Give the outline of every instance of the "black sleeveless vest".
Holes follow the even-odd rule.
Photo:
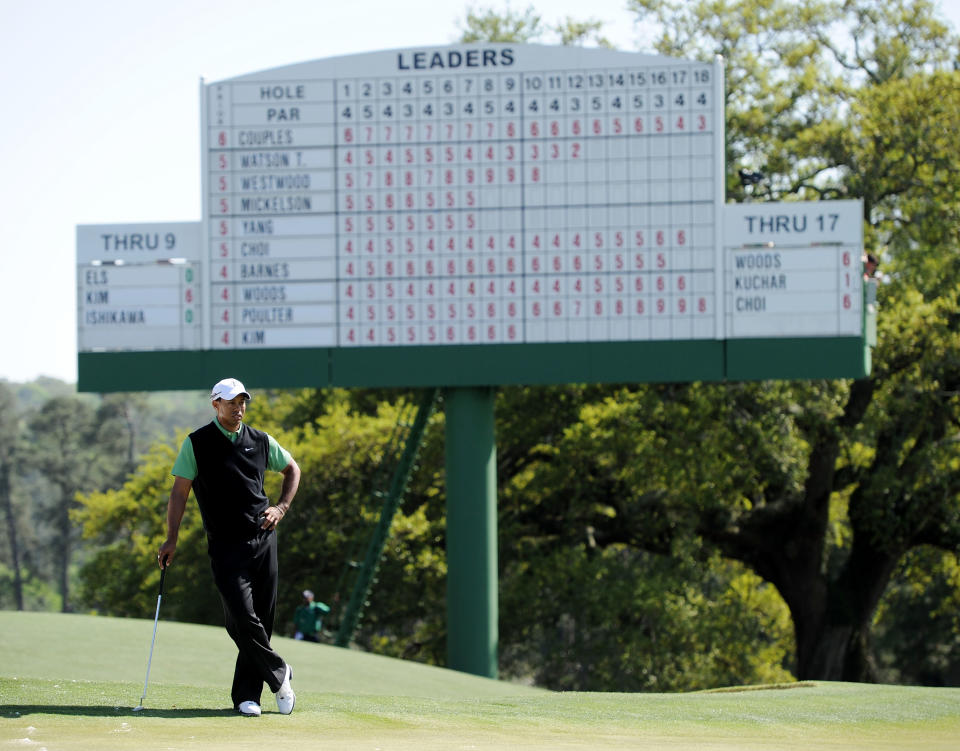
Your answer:
[[[190,434],[197,466],[197,473],[192,486],[197,499],[210,548],[221,548],[256,537],[260,530],[257,518],[270,504],[263,490],[263,482],[268,460],[269,442],[267,434],[244,425],[237,440],[233,442],[223,434],[216,423],[212,422]]]

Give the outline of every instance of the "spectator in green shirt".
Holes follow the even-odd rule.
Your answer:
[[[309,590],[303,590],[303,603],[296,610],[294,616],[294,623],[296,630],[295,639],[313,642],[319,642],[319,636],[322,626],[322,619],[324,615],[330,612],[330,607],[322,602],[314,601],[314,593]]]

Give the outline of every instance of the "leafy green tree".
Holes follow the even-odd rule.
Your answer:
[[[507,9],[502,13],[489,9],[485,11],[468,10],[463,26],[460,41],[466,43],[480,42],[484,41],[525,43],[537,38],[544,33],[541,16],[530,5],[526,10],[520,13]]]
[[[171,470],[177,452],[170,443],[156,443],[142,458],[137,468],[120,488],[81,494],[73,517],[87,544],[96,548],[81,567],[79,599],[85,608],[112,615],[127,617],[147,617],[154,607],[160,572],[156,562],[156,552],[166,535],[165,523],[167,501],[172,484]],[[166,579],[165,611],[172,619],[202,623],[222,623],[222,612],[217,594],[212,584],[206,554],[206,542],[199,513],[194,505],[185,515],[180,530],[176,567]]]
[[[603,22],[595,19],[585,20],[578,20],[567,16],[563,21],[552,27],[553,32],[558,35],[560,44],[567,46],[582,46],[592,42],[598,47],[613,48],[613,44],[602,34]]]
[[[581,403],[564,428],[555,423],[542,443],[532,445],[501,493],[504,569],[501,600],[528,604],[519,608],[503,607],[504,674],[518,674],[532,668],[543,686],[582,690],[669,690],[790,679],[786,666],[792,656],[788,612],[774,590],[749,573],[723,562],[696,540],[698,510],[743,488],[744,476],[731,466],[730,456],[745,447],[733,445],[737,435],[717,424],[716,386],[609,388],[606,395]],[[543,389],[530,389],[511,394],[510,409],[516,415],[528,414],[550,399]],[[795,435],[783,431],[775,448],[781,459],[800,449]],[[555,642],[561,632],[568,643],[565,649]]]
[[[20,431],[18,411],[12,392],[6,384],[0,382],[0,503],[7,529],[7,539],[13,594],[13,602],[17,610],[24,610],[21,540],[18,528],[19,515],[14,509],[13,486],[13,477],[15,473],[16,449]]]
[[[384,500],[373,492],[383,489],[393,465],[389,460],[390,438],[407,401],[378,403],[372,410],[364,392],[326,392],[279,394],[252,403],[251,424],[266,425],[279,417],[293,425],[285,438],[303,471],[300,490],[287,518],[281,544],[281,600],[288,615],[292,615],[302,589],[308,587],[334,608],[326,624],[335,631],[351,593],[354,569],[350,563],[362,561]],[[445,562],[434,541],[443,533],[442,501],[436,499],[442,478],[431,468],[442,464],[442,436],[436,427],[440,416],[434,415],[420,458],[424,470],[414,475],[402,506],[394,519],[374,590],[355,639],[358,644],[385,654],[435,661],[444,649],[436,634],[442,624]],[[288,416],[291,402],[309,415],[316,411],[308,402],[323,402],[323,411],[317,418],[297,424]],[[292,624],[287,622],[277,628],[291,630]]]
[[[49,399],[30,420],[30,450],[25,459],[33,470],[41,474],[51,493],[44,503],[38,505],[36,515],[43,524],[46,534],[45,546],[51,556],[61,599],[61,610],[71,612],[70,583],[71,567],[77,547],[78,535],[69,515],[76,505],[75,495],[116,481],[121,476],[127,458],[115,441],[97,440],[101,421],[96,409],[86,401],[70,397]]]
[[[530,6],[522,12],[516,12],[507,7],[501,12],[491,9],[469,9],[462,24],[460,41],[466,43],[484,42],[519,43],[542,42],[545,35],[554,36],[561,45],[584,45],[592,42],[597,46],[611,48],[612,44],[602,33],[604,23],[596,19],[578,20],[569,16],[551,25],[545,25],[540,15]]]
[[[53,378],[40,378],[28,383],[14,384],[0,383],[0,402],[4,404],[0,420],[5,426],[0,443],[0,487],[9,487],[9,496],[0,491],[0,514],[6,523],[0,546],[0,606],[38,610],[63,608],[64,564],[67,569],[67,586],[72,589],[71,582],[77,563],[84,560],[91,543],[78,539],[74,528],[70,537],[63,538],[64,511],[69,518],[71,490],[57,483],[49,471],[58,461],[63,468],[74,460],[76,469],[64,473],[83,490],[119,485],[136,464],[144,448],[159,435],[169,437],[176,429],[210,417],[209,401],[201,394],[154,393],[144,394],[77,395],[75,386]],[[54,426],[60,419],[58,407],[82,415],[78,422],[67,421],[68,426],[79,427],[63,444]],[[67,599],[66,608],[75,607],[72,596]]]
[[[875,640],[878,671],[882,680],[889,683],[946,686],[960,686],[960,566],[955,555],[926,546],[912,549],[902,560],[879,606],[875,626]]]

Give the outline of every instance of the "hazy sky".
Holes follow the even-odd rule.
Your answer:
[[[4,234],[0,303],[0,380],[25,381],[43,375],[76,381],[76,292],[75,229],[77,224],[192,221],[201,219],[199,79],[210,82],[291,63],[380,49],[450,44],[459,37],[468,7],[522,9],[533,4],[550,25],[568,16],[605,21],[604,34],[622,50],[639,50],[639,33],[624,0],[553,0],[505,5],[501,0],[460,5],[448,0],[410,0],[400,3],[377,0],[273,0],[269,3],[247,0],[171,0],[161,3],[138,0],[35,0],[6,4],[0,32],[0,83],[6,104],[0,122],[0,215]],[[958,25],[960,0],[946,0],[940,5]]]

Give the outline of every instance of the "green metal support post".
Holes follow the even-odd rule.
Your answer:
[[[430,388],[423,391],[415,420],[406,433],[405,439],[401,439],[403,447],[402,452],[392,472],[389,491],[384,493],[380,487],[374,487],[373,495],[384,499],[379,518],[373,535],[368,544],[366,556],[353,587],[352,594],[342,617],[335,641],[336,646],[348,647],[358,626],[373,584],[394,517],[402,501],[438,392],[437,388]],[[401,432],[404,425],[402,419],[397,425]]]
[[[495,433],[494,428],[494,389],[490,387],[447,388],[444,392],[446,424],[447,558],[447,667],[480,676],[498,678],[498,560]]]

